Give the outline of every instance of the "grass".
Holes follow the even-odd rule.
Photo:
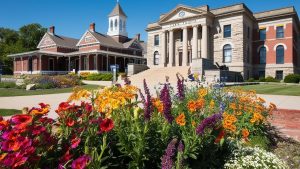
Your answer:
[[[300,85],[293,85],[275,84],[257,84],[259,85],[254,85],[238,86],[242,88],[242,89],[249,90],[254,90],[259,94],[279,95],[299,96],[300,96]]]
[[[20,114],[23,112],[21,110],[11,109],[0,109],[0,116],[11,116],[16,114]]]
[[[43,89],[27,91],[24,89],[14,89],[16,88],[5,89],[1,88],[3,89],[0,89],[0,97],[4,97],[19,96],[39,95],[53,94],[62,93],[69,93],[73,91],[73,88],[69,88],[55,89]],[[94,85],[83,85],[82,88],[90,90],[98,88],[102,86]]]
[[[14,76],[12,75],[1,75],[2,78],[14,78]]]

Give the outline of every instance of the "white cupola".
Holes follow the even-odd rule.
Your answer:
[[[109,22],[108,30],[107,34],[110,36],[121,36],[128,37],[128,35],[126,27],[126,23],[127,17],[120,5],[118,1],[115,7],[111,13],[110,12],[108,20]]]

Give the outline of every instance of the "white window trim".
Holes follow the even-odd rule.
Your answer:
[[[284,50],[287,50],[287,46],[283,43],[279,43],[275,45],[273,49],[275,52],[277,48],[277,47],[281,45],[284,46]]]
[[[257,49],[257,53],[259,53],[261,48],[264,47],[266,48],[266,52],[270,51],[269,50],[268,46],[266,45],[260,45]]]

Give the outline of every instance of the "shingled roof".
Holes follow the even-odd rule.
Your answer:
[[[119,3],[117,3],[115,7],[111,13],[110,12],[109,17],[115,16],[119,16],[118,15],[127,17],[125,13],[121,7]]]
[[[96,32],[88,31],[102,44],[108,46],[119,48],[123,48],[123,45],[120,43],[116,41],[111,37],[107,35],[106,35]]]
[[[63,47],[76,49],[77,48],[76,45],[79,40],[77,39],[72,38],[58,35],[53,35],[49,34],[51,38],[56,44],[58,46]]]

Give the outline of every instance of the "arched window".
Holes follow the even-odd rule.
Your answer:
[[[277,45],[276,52],[276,64],[284,64],[284,46],[283,45],[279,45],[278,47]]]
[[[259,53],[259,63],[262,64],[266,64],[266,50],[267,52],[266,47],[265,48],[264,46],[260,48]]]
[[[115,29],[117,29],[118,23],[117,19],[115,19]]]
[[[223,49],[223,62],[226,63],[230,63],[232,60],[232,49],[231,45],[228,44],[224,46]]]
[[[123,30],[126,31],[126,22],[124,20],[123,25]]]
[[[120,31],[122,31],[123,25],[122,26],[123,23],[121,19],[120,20],[119,24],[121,25],[119,25],[120,29],[119,27]]]
[[[110,23],[110,29],[112,32],[113,28],[113,20],[111,20]]]
[[[158,51],[155,51],[154,54],[154,65],[159,65],[159,60],[160,56]]]

